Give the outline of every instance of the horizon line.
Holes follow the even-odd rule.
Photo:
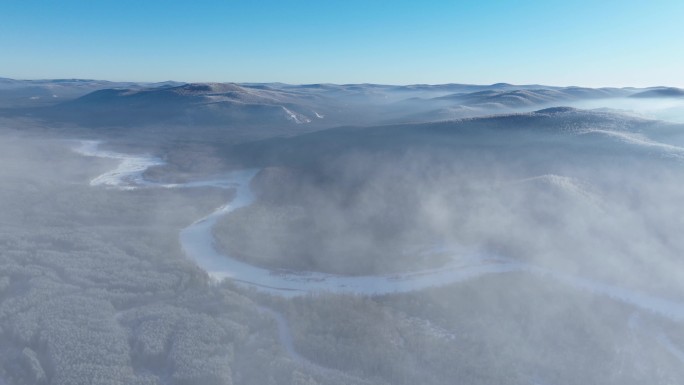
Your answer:
[[[574,87],[581,88],[603,89],[608,88],[627,89],[664,88],[684,88],[676,86],[666,85],[636,86],[629,85],[617,86],[589,86],[573,84],[574,85],[559,85],[539,83],[510,83],[506,82],[484,83],[453,82],[437,83],[406,83],[402,84],[394,83],[352,82],[346,83],[320,82],[293,83],[278,81],[190,81],[172,80],[170,79],[157,81],[143,80],[116,80],[89,78],[68,77],[42,78],[17,78],[0,76],[0,80],[25,81],[29,82],[34,81],[87,81],[96,82],[119,83],[151,84],[160,83],[204,84],[218,83],[219,84],[237,84],[241,85],[258,84],[279,84],[296,86],[319,85],[328,85],[347,86],[362,85],[385,86],[403,87],[416,86],[444,86],[451,85],[474,86],[510,86],[514,87],[535,86],[566,88],[570,88]]]

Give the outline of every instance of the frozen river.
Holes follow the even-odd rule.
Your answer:
[[[219,219],[238,209],[252,204],[255,199],[249,184],[259,170],[246,170],[236,171],[207,180],[182,183],[160,183],[148,181],[142,175],[147,168],[164,164],[162,160],[153,156],[124,154],[100,149],[98,141],[81,141],[75,151],[83,155],[120,160],[117,167],[90,180],[91,185],[128,190],[140,188],[191,188],[203,186],[235,190],[234,198],[208,215],[197,220],[180,232],[180,242],[186,255],[216,280],[230,279],[239,284],[255,287],[260,290],[283,296],[294,296],[315,292],[345,293],[371,295],[408,292],[455,283],[487,275],[514,272],[524,272],[543,277],[568,286],[629,304],[645,312],[656,314],[675,321],[684,321],[684,304],[635,290],[599,282],[586,278],[527,264],[504,257],[478,254],[472,251],[454,249],[450,262],[439,268],[400,273],[359,276],[352,276],[305,271],[273,270],[250,264],[225,254],[216,248],[212,229]],[[264,241],[268,241],[268,234],[264,234]]]

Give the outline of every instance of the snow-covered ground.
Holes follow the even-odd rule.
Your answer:
[[[309,123],[312,121],[309,118],[303,115],[294,112],[287,108],[283,106],[281,106],[283,110],[287,115],[288,119],[293,121],[298,124],[302,124]]]
[[[291,333],[287,319],[279,312],[267,307],[259,306],[259,311],[267,315],[275,320],[277,325],[278,336],[281,342],[281,344],[291,358],[301,364],[306,365],[310,364],[310,361],[309,361],[297,353],[294,348],[293,337]]]
[[[684,351],[671,340],[667,335],[662,332],[660,332],[657,337],[657,341],[669,352],[684,364]]]
[[[684,350],[672,341],[669,336],[656,325],[644,321],[642,316],[639,312],[635,312],[628,318],[628,325],[632,332],[637,333],[655,341],[661,347],[684,364]]]
[[[271,308],[259,306],[259,311],[275,320],[277,329],[279,342],[287,354],[291,359],[302,367],[323,376],[340,378],[345,380],[345,382],[362,384],[363,383],[368,383],[368,381],[339,370],[322,366],[302,356],[296,351],[293,338],[288,321],[283,314]]]

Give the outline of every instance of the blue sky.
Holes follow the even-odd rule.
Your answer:
[[[614,86],[684,85],[684,0],[620,1],[611,0],[429,1],[325,1],[252,1],[59,0],[0,0],[0,76],[18,78],[90,78],[114,80],[155,81],[159,80],[314,83],[318,82],[347,83],[369,82],[399,84],[422,83],[539,83],[557,85]]]

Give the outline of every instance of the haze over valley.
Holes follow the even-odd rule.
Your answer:
[[[205,83],[115,83],[85,80],[1,80],[2,93],[2,257],[0,287],[0,380],[8,384],[265,384],[388,384],[507,383],[675,384],[684,378],[684,277],[681,209],[684,151],[681,95],[670,88],[589,88],[530,85],[313,85]]]

